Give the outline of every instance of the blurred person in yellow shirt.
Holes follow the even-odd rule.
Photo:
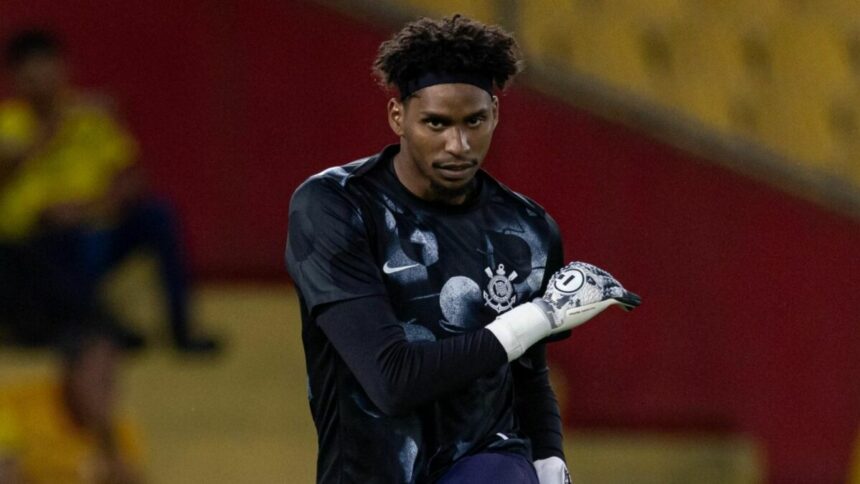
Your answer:
[[[0,482],[36,484],[136,484],[142,482],[143,456],[140,434],[131,419],[116,416],[117,387],[116,376],[121,354],[113,333],[106,328],[88,325],[73,332],[61,342],[61,367],[58,378],[24,385],[3,388],[0,392]]]
[[[173,342],[181,351],[206,352],[217,349],[217,343],[210,338],[192,336],[189,326],[187,278],[177,222],[170,206],[150,195],[136,164],[137,149],[135,141],[116,119],[108,104],[75,91],[68,81],[61,43],[51,32],[30,29],[13,36],[6,46],[6,63],[14,84],[15,96],[0,103],[0,243],[32,249],[55,267],[60,269],[91,297],[95,299],[99,282],[131,252],[142,247],[151,249],[158,259],[160,278],[166,291]],[[129,347],[143,344],[143,338],[126,329],[125,339]]]
[[[0,155],[4,161],[2,171],[4,185],[0,202],[0,236],[9,239],[24,239],[41,229],[40,224],[57,227],[86,223],[98,225],[112,222],[111,218],[120,215],[115,212],[142,195],[142,182],[133,169],[136,147],[132,138],[115,122],[106,103],[74,93],[63,86],[61,67],[47,56],[41,54],[28,60],[20,60],[16,72],[16,86],[19,96],[0,102]],[[51,78],[49,83],[41,78]]]

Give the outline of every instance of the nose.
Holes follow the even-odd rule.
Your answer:
[[[470,145],[467,134],[464,130],[455,127],[448,130],[446,142],[446,151],[449,153],[458,157],[469,152],[471,148]]]

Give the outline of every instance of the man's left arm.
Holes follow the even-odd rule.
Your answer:
[[[95,202],[94,211],[97,216],[104,218],[112,218],[121,213],[131,205],[143,198],[148,190],[143,171],[137,161],[139,149],[136,140],[122,122],[112,99],[104,96],[90,95],[86,99],[94,118],[94,136],[100,140],[100,168],[109,177],[109,182],[101,196]]]
[[[531,440],[534,461],[551,457],[557,457],[564,460],[561,416],[557,400],[549,380],[549,371],[546,360],[546,343],[539,343],[528,350],[522,357],[511,363],[515,392],[514,409],[522,432]]]
[[[566,338],[570,334],[568,330],[533,346],[518,359],[511,362],[515,393],[514,409],[522,432],[531,440],[534,464],[541,484],[565,484],[570,482],[565,462],[561,416],[556,396],[550,384],[546,353],[546,345],[548,341],[555,341]],[[552,275],[564,265],[563,247],[558,226],[552,218],[548,217],[551,240],[546,262],[545,275],[539,292],[543,293]]]
[[[560,410],[549,380],[549,371],[546,361],[546,343],[539,343],[531,348],[519,359],[511,363],[514,380],[515,396],[514,407],[523,434],[530,439],[532,446],[533,460],[540,484],[568,484],[570,480],[565,461]]]

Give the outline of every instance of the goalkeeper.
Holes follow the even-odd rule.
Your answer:
[[[367,158],[327,170],[308,179],[292,196],[286,258],[300,298],[310,407],[318,433],[317,483],[504,483],[561,484],[567,481],[559,409],[548,379],[544,339],[563,333],[615,302],[631,309],[639,302],[608,274],[590,265],[574,263],[563,269],[562,245],[556,224],[540,205],[506,187],[481,169],[499,119],[499,101],[496,95],[520,71],[521,61],[515,40],[502,29],[456,16],[439,20],[422,19],[409,24],[381,46],[373,68],[383,84],[397,93],[387,103],[388,122],[399,142]]]

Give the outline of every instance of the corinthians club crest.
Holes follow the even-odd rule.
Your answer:
[[[491,267],[485,268],[485,272],[490,278],[486,289],[483,293],[485,304],[497,312],[501,313],[510,309],[517,299],[512,282],[517,276],[516,271],[512,271],[511,274],[507,275],[503,264],[499,264],[494,275]]]

